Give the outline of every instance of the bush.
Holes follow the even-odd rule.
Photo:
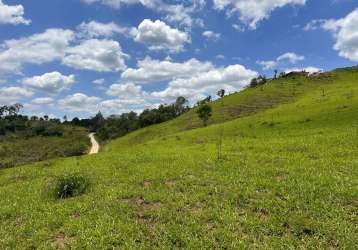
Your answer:
[[[44,136],[63,136],[63,128],[61,126],[57,125],[58,126],[53,125],[51,126],[46,127],[45,131],[41,134]]]
[[[207,123],[209,119],[212,115],[212,109],[210,105],[206,104],[201,104],[203,105],[200,105],[196,112],[197,112],[198,116],[203,122],[204,126],[207,126]]]
[[[44,125],[40,124],[38,125],[36,125],[31,128],[34,134],[34,135],[38,136],[43,134],[45,132],[46,128]]]
[[[75,174],[71,174],[73,175],[69,175],[61,177],[57,180],[57,182],[55,186],[55,194],[56,198],[60,199],[64,199],[79,196],[85,193],[89,185],[89,181],[85,177]]]
[[[0,136],[2,136],[6,134],[6,129],[4,125],[0,122]]]

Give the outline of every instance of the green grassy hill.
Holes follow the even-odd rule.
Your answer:
[[[237,93],[227,96],[221,101],[216,101],[211,103],[213,111],[213,115],[208,124],[215,124],[249,116],[274,108],[280,105],[294,102],[306,94],[315,91],[322,92],[325,88],[331,84],[343,84],[352,81],[356,81],[357,75],[356,68],[340,69],[314,77],[297,76],[285,78],[280,78],[272,81],[268,84],[255,88],[249,88]],[[188,130],[202,127],[202,123],[197,116],[196,109],[193,109],[176,119],[157,125],[152,126],[136,131],[125,137],[119,140],[113,141],[109,148],[117,149],[122,146],[126,147],[132,145],[136,145],[149,140]]]
[[[90,142],[88,136],[88,131],[84,128],[69,126],[60,126],[61,130],[63,134],[60,136],[27,136],[20,133],[16,133],[5,136],[0,136],[0,169],[4,168],[8,168],[31,163],[33,162],[57,158],[81,155],[85,154],[90,146]]]
[[[321,249],[357,249],[358,223],[358,67],[334,70],[319,77],[306,77],[284,78],[272,81],[267,85],[233,94],[223,99],[223,104],[219,101],[212,103],[214,115],[210,126],[202,128],[194,110],[172,121],[136,131],[107,145],[103,152],[97,155],[42,162],[28,166],[0,171],[0,249],[40,248],[129,249],[223,249],[257,248],[262,249],[316,248]],[[56,199],[49,195],[57,178],[72,173],[80,174],[89,180],[90,186],[84,195],[66,199]],[[223,134],[222,160],[217,161],[217,141],[222,130]]]

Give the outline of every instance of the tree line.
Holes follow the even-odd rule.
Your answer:
[[[163,104],[156,108],[147,109],[139,114],[132,112],[124,113],[120,115],[112,115],[106,118],[99,111],[94,117],[82,119],[76,117],[69,121],[65,115],[62,123],[60,119],[50,119],[46,114],[42,117],[20,115],[19,113],[23,106],[19,104],[0,107],[0,135],[5,135],[6,133],[20,131],[27,131],[29,135],[56,136],[61,136],[63,130],[60,124],[84,127],[96,133],[103,140],[113,139],[127,134],[138,129],[168,121],[177,117],[190,110],[186,97],[179,96],[173,104]],[[212,109],[210,103],[213,97],[209,96],[196,103],[197,108],[196,112],[198,116],[202,121],[205,127],[212,115]],[[266,84],[271,80],[261,75],[252,79],[248,87],[253,88]],[[285,73],[279,73],[276,69],[273,79],[287,76]],[[225,96],[225,90],[221,89],[217,93],[220,99]]]
[[[23,106],[17,103],[18,104],[10,105],[0,106],[0,136],[5,136],[11,134],[20,134],[24,137],[39,136],[62,136],[64,131],[60,119],[51,119],[46,115],[42,117],[34,116],[29,117],[29,116],[19,114]]]
[[[105,118],[100,111],[94,117],[87,119],[80,119],[76,117],[69,122],[73,125],[85,127],[94,132],[96,132],[100,139],[105,140],[116,138],[127,134],[138,129],[168,121],[181,115],[190,110],[187,99],[183,97],[178,97],[174,103],[170,104],[163,104],[156,108],[150,109],[146,109],[139,114],[135,112],[124,113],[120,115],[112,115],[107,118]]]

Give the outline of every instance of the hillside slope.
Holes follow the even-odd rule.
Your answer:
[[[242,248],[283,249],[291,248],[352,249],[357,248],[358,170],[358,67],[335,70],[319,78],[279,79],[262,88],[249,89],[224,99],[224,112],[219,101],[212,103],[214,110],[212,125],[205,128],[199,128],[200,124],[196,119],[194,110],[175,120],[138,131],[110,143],[105,151],[97,155],[44,162],[22,167],[0,171],[0,249],[51,248],[126,249],[238,249]],[[77,172],[89,179],[91,186],[84,195],[68,199],[55,200],[47,195],[57,177]],[[219,132],[223,131],[222,159],[217,160],[217,145]]]
[[[218,101],[212,102],[210,104],[213,110],[213,115],[209,121],[209,125],[225,122],[239,118],[253,115],[278,106],[282,104],[291,103],[306,94],[312,91],[321,91],[331,84],[344,84],[350,81],[356,81],[357,67],[338,69],[334,71],[323,74],[317,77],[307,77],[298,75],[293,77],[281,78],[271,81],[266,85],[254,88],[248,88],[240,92],[229,95]],[[202,127],[202,123],[197,116],[195,108],[178,118],[161,124],[148,127],[134,132],[118,140],[112,142],[107,149],[113,148],[117,149],[122,146],[126,147],[139,144],[152,139],[188,130]]]
[[[44,160],[81,155],[85,154],[90,145],[88,138],[88,131],[82,128],[69,126],[59,126],[61,130],[62,135],[56,136],[24,135],[21,133],[16,133],[5,136],[0,136],[0,169],[18,166]]]

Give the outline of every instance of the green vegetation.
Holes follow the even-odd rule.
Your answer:
[[[358,172],[357,163],[358,141],[358,66],[334,71],[313,77],[294,75],[279,78],[211,103],[213,114],[207,127],[203,127],[195,108],[174,120],[135,131],[108,144],[102,153],[96,155],[70,158],[0,171],[0,249],[38,248],[42,249],[68,247],[79,249],[241,249],[249,248],[268,249],[356,249],[358,236],[357,223]],[[91,189],[82,195],[68,199],[52,200],[42,194],[55,178],[76,173],[85,174],[91,183]],[[222,131],[222,158],[217,160],[217,149],[218,131]]]
[[[18,114],[21,108],[21,104],[16,104],[11,106],[6,106],[0,107],[0,169],[22,165],[38,161],[61,157],[76,156],[84,154],[89,146],[89,141],[86,130],[82,128],[63,124],[57,119],[50,119],[47,117],[40,118],[34,116],[30,118]]]
[[[84,194],[87,189],[89,185],[89,184],[88,180],[84,177],[80,175],[76,174],[71,174],[73,175],[69,175],[58,178],[57,182],[55,185],[54,191],[53,193],[55,198],[64,199],[78,196]]]
[[[199,106],[196,112],[197,112],[199,118],[203,121],[203,125],[206,127],[209,119],[212,115],[212,109],[210,105],[206,104],[203,104]]]
[[[36,136],[28,138],[12,137],[8,137],[5,139],[0,139],[0,168],[5,168],[17,166],[39,161],[55,158],[84,155],[90,146],[90,143],[87,137],[87,131],[81,128],[65,127],[63,136]]]
[[[144,110],[140,115],[134,112],[124,113],[118,116],[116,115],[112,115],[107,118],[104,118],[100,111],[96,116],[89,119],[81,119],[75,118],[69,123],[77,126],[82,126],[96,132],[97,136],[102,140],[100,141],[105,141],[123,136],[138,129],[165,122],[173,119],[189,111],[188,102],[184,97],[178,97],[174,103],[169,105],[165,104],[160,105],[158,108],[148,109]]]
[[[261,76],[261,74],[259,77],[255,78],[252,79],[249,86],[252,88],[254,88],[258,86],[263,85],[267,83],[267,80],[265,76]],[[276,79],[277,78],[277,74],[275,70],[275,74],[274,79]],[[285,76],[284,73],[280,76],[283,77]]]

